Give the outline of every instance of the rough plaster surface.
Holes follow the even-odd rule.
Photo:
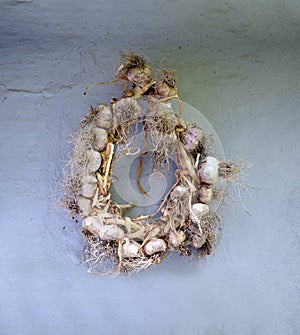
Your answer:
[[[0,237],[0,334],[157,334],[299,334],[300,233],[299,225],[300,197],[299,171],[300,93],[300,8],[299,1],[210,1],[95,1],[63,1],[5,0],[0,2],[0,109],[1,187],[0,204],[1,214]],[[112,96],[120,96],[120,86],[108,86],[95,89],[84,98],[81,91],[88,83],[112,78],[119,50],[143,51],[156,64],[166,56],[165,64],[176,69],[181,97],[202,112],[212,124],[220,137],[228,157],[249,159],[253,165],[247,178],[248,191],[240,196],[248,211],[243,208],[238,195],[232,194],[233,200],[224,212],[224,233],[214,257],[198,264],[171,259],[164,265],[131,278],[104,279],[88,275],[80,264],[81,247],[75,225],[52,210],[54,186],[62,175],[62,169],[70,149],[67,140],[89,105],[109,101]]]

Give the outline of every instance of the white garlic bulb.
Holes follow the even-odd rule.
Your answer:
[[[187,151],[191,152],[195,150],[201,143],[203,139],[203,133],[202,129],[196,126],[189,126],[187,129],[187,131],[184,140],[184,146]]]
[[[122,247],[123,251],[123,257],[132,258],[137,256],[139,252],[140,246],[140,244],[134,241],[129,241],[129,239],[127,238],[125,238],[125,242]]]
[[[172,231],[172,232],[169,233],[169,240],[174,247],[176,247],[183,243],[186,238],[186,234],[182,231],[180,231],[176,233]]]
[[[99,168],[101,164],[102,160],[101,155],[99,152],[92,149],[91,149],[87,151],[87,160],[88,158],[87,169],[88,173],[92,173],[96,172]]]
[[[144,246],[144,250],[146,254],[150,256],[154,254],[155,253],[165,251],[167,247],[165,241],[162,239],[157,238],[153,238]]]
[[[86,198],[82,196],[78,196],[77,201],[77,203],[81,211],[84,216],[88,216],[90,213],[92,208],[92,204],[91,200]]]
[[[88,198],[93,197],[96,191],[97,187],[97,180],[95,176],[89,175],[87,175],[82,178],[82,182],[81,193],[84,197]]]
[[[96,216],[89,216],[85,218],[84,218],[82,222],[82,228],[83,228],[87,230],[91,233],[96,236],[99,236],[101,232],[101,229],[103,225],[102,220],[100,217]]]
[[[181,198],[185,196],[188,191],[189,190],[185,187],[181,185],[177,185],[179,186],[176,186],[173,190],[170,195],[170,199],[173,200],[177,198]]]
[[[101,230],[99,235],[102,240],[118,240],[123,238],[124,236],[125,235],[123,230],[119,227],[115,225],[105,225],[101,227]]]
[[[206,235],[200,235],[202,236],[197,235],[194,235],[192,239],[192,244],[194,248],[198,249],[202,247],[206,241]]]
[[[98,112],[97,113],[94,120],[95,120],[97,126],[101,128],[108,129],[110,129],[112,126],[112,113],[110,109],[111,108],[104,104],[100,104],[94,109]]]
[[[102,128],[98,127],[94,127],[92,130],[92,132],[94,135],[94,149],[99,151],[103,151],[106,147],[108,142],[108,135],[106,130]]]
[[[216,182],[219,178],[219,162],[216,158],[209,156],[207,156],[201,163],[199,170],[199,174],[201,181],[208,184],[212,184]]]
[[[207,204],[211,202],[213,197],[213,193],[212,186],[210,186],[212,185],[202,184],[199,190],[198,195],[198,200],[202,203]]]
[[[200,224],[201,220],[201,218],[209,213],[209,209],[208,205],[201,203],[196,203],[191,206],[190,214],[190,218],[194,223],[199,224]]]

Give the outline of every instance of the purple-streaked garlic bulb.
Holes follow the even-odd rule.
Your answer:
[[[155,89],[155,94],[160,96],[163,97],[168,97],[175,96],[177,93],[177,88],[167,83],[165,80],[161,79],[156,82]]]
[[[203,138],[203,133],[202,129],[196,126],[188,126],[184,140],[184,146],[187,151],[190,152],[194,151],[202,142]]]
[[[157,238],[153,238],[144,246],[144,250],[146,254],[150,256],[158,252],[160,252],[165,251],[167,247],[165,241],[162,239]]]
[[[128,70],[127,75],[127,79],[131,82],[138,86],[142,87],[151,81],[151,68],[146,64],[143,65],[143,66],[132,68]]]
[[[202,183],[213,184],[218,181],[219,177],[219,162],[216,158],[209,156],[208,156],[201,162],[199,170],[199,175]]]

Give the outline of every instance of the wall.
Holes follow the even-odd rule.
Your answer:
[[[0,93],[1,203],[0,334],[127,334],[132,333],[183,334],[296,334],[300,332],[299,313],[299,282],[300,278],[299,235],[300,186],[298,172],[300,157],[298,147],[300,126],[299,99],[300,6],[298,1],[180,1],[95,1],[77,2],[61,1],[8,0],[0,2]],[[120,95],[120,86],[97,87],[84,98],[81,91],[91,82],[110,79],[114,73],[120,50],[141,51],[156,65],[162,60],[176,70],[181,98],[197,108],[211,123],[218,134],[229,158],[245,160],[253,164],[245,180],[247,191],[232,194],[224,213],[224,233],[215,254],[208,260],[195,264],[179,259],[170,259],[162,266],[129,278],[106,279],[88,275],[81,263],[81,245],[76,226],[66,218],[60,216],[53,207],[54,186],[61,177],[64,163],[71,148],[67,141],[89,105],[109,101],[111,97]]]

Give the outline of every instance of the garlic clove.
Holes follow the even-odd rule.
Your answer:
[[[216,182],[219,178],[219,162],[216,158],[209,156],[207,156],[201,163],[199,170],[199,174],[201,181],[208,184],[212,184]]]
[[[122,248],[123,248],[123,257],[130,258],[136,257],[138,255],[140,247],[140,244],[134,241],[130,241],[128,240],[130,239],[126,238]]]
[[[176,233],[172,231],[172,232],[169,233],[169,240],[171,244],[175,247],[178,247],[186,238],[186,234],[182,231],[178,231],[180,232]]]
[[[96,125],[101,128],[108,129],[110,129],[112,126],[112,113],[110,107],[104,104],[100,104],[94,109],[98,112],[97,113],[94,120],[95,120]]]
[[[201,218],[209,213],[209,206],[205,204],[201,203],[196,203],[191,206],[190,214],[190,218],[194,223],[199,224],[201,223]]]
[[[77,203],[81,211],[84,216],[88,216],[90,214],[92,207],[92,202],[91,200],[86,198],[82,196],[78,196],[77,201]]]
[[[83,177],[82,181],[82,185],[81,192],[82,196],[86,197],[87,198],[93,197],[96,191],[97,187],[97,180],[95,176],[89,175],[87,175]]]
[[[82,222],[82,228],[87,230],[91,233],[96,236],[99,236],[101,232],[101,229],[103,225],[102,220],[99,216],[89,216],[85,218],[84,218]]]
[[[144,250],[146,254],[150,256],[154,254],[155,253],[165,251],[167,247],[165,241],[162,239],[157,238],[153,238],[144,246]]]
[[[212,185],[202,184],[199,190],[198,195],[198,200],[202,203],[207,204],[211,202],[213,197],[213,193],[212,186],[210,186]]]
[[[102,128],[98,127],[94,127],[92,130],[92,132],[94,135],[94,145],[93,145],[95,150],[102,151],[106,148],[108,141],[108,134],[106,130]]]
[[[202,143],[203,139],[203,133],[202,129],[196,126],[188,126],[186,134],[184,140],[184,146],[187,151],[191,152],[193,151]]]
[[[91,149],[87,151],[87,155],[88,159],[87,169],[88,173],[93,173],[97,171],[100,167],[102,160],[101,155],[99,152],[92,149]]]

